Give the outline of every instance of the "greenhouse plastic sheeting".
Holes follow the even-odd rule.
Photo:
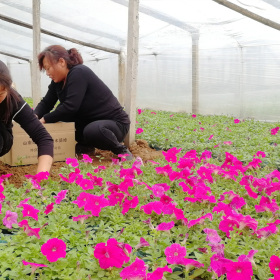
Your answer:
[[[147,108],[192,113],[193,80],[197,81],[197,91],[198,97],[197,112],[201,114],[224,114],[244,118],[253,118],[261,120],[280,120],[279,106],[280,102],[280,31],[256,21],[211,0],[139,0],[139,46],[137,96],[137,108]],[[119,51],[126,50],[127,44],[128,14],[128,0],[41,0],[40,4],[41,29],[86,42]],[[11,54],[22,59],[0,54],[0,59],[8,64],[18,91],[25,97],[31,97],[31,83],[30,64],[28,60],[32,60],[32,30],[2,19],[0,25],[1,31],[0,52]],[[111,88],[114,94],[118,96],[118,54],[76,44],[41,33],[41,48],[54,44],[60,44],[68,48],[76,47],[81,53],[85,63]],[[280,0],[230,0],[229,2],[274,22],[280,25]],[[0,0],[0,15],[32,25],[32,0]],[[50,80],[42,72],[41,97],[45,94]],[[197,57],[196,73],[193,73],[194,51]]]

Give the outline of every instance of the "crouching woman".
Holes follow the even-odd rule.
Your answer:
[[[38,160],[37,173],[45,171],[49,172],[51,168],[53,160],[53,140],[52,138],[43,125],[38,119],[29,105],[25,102],[21,96],[12,86],[12,78],[6,65],[0,60],[0,156],[2,156],[9,152],[13,144],[13,138],[12,131],[13,121],[17,122],[26,132],[36,144],[38,148]]]

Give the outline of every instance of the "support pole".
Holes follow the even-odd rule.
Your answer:
[[[33,108],[35,108],[39,102],[41,98],[41,77],[37,61],[37,57],[40,51],[40,20],[40,0],[33,0],[33,58],[31,64],[31,74],[32,92],[33,104]]]
[[[137,83],[138,53],[139,31],[139,0],[129,0],[128,19],[127,57],[126,85],[125,106],[126,112],[130,115],[131,124],[129,132],[125,140],[125,145],[129,147],[135,140],[135,135],[136,113],[136,101]]]
[[[195,34],[192,34],[192,113],[196,114],[199,113],[199,35]]]
[[[125,99],[126,81],[126,66],[125,62],[126,62],[125,56],[125,52],[122,50],[119,55],[119,70],[118,93],[118,98],[121,105],[124,106],[125,104]]]

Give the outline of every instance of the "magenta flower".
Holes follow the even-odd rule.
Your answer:
[[[63,199],[65,199],[66,195],[68,191],[69,190],[63,190],[61,191],[57,194],[58,195],[53,197],[56,198],[55,202],[56,204],[60,204]]]
[[[28,198],[27,198],[23,200],[19,203],[17,207],[19,208],[23,206],[22,205],[26,203],[26,201],[27,203],[29,199],[30,201],[31,197],[30,197]]]
[[[125,243],[123,247],[116,239],[112,238],[107,241],[107,244],[103,243],[99,243],[95,246],[94,251],[94,257],[98,259],[99,260],[99,264],[102,269],[106,269],[112,267],[114,267],[121,268],[123,264],[128,262],[130,259],[128,255],[131,253],[132,249],[130,245],[126,244]]]
[[[75,158],[66,158],[66,164],[68,165],[72,165],[70,166],[75,167],[79,166],[79,163],[77,159]]]
[[[90,156],[86,154],[83,154],[83,160],[82,158],[81,162],[88,163],[92,163],[93,159],[92,161],[92,157],[91,159]]]
[[[87,201],[87,199],[92,195],[90,194],[85,192],[81,192],[83,193],[80,193],[76,200],[71,203],[78,204],[76,205],[80,208],[84,207]]]
[[[112,193],[111,195],[108,195],[109,203],[110,206],[114,206],[118,204],[121,205],[122,201],[124,197],[124,194],[119,192],[114,192],[116,193]]]
[[[226,271],[227,279],[230,280],[241,280],[239,279],[246,280],[251,280],[251,278],[253,275],[253,271],[251,262],[246,261],[244,262],[235,262],[227,263],[226,266]]]
[[[238,257],[238,261],[240,262],[249,261],[253,264],[252,265],[256,267],[255,263],[253,259],[253,256],[259,251],[257,250],[250,250],[248,253],[248,255],[241,255]]]
[[[175,243],[170,246],[166,248],[164,252],[166,256],[166,261],[170,264],[184,264],[185,257],[187,252],[186,248],[177,243]]]
[[[262,196],[260,201],[259,205],[255,205],[256,212],[263,212],[268,211],[275,212],[279,210],[280,209],[275,200],[276,199],[271,199],[270,201],[270,198]]]
[[[123,210],[122,208],[122,214],[124,215],[128,212],[130,208],[136,208],[137,204],[138,206],[139,201],[137,196],[135,196],[131,199],[129,199],[126,197],[124,201],[121,206],[122,206]]]
[[[83,190],[94,189],[94,184],[92,180],[83,178],[81,179],[77,182],[76,182]]]
[[[271,135],[276,135],[278,133],[279,129],[279,127],[274,127],[276,128],[271,129]]]
[[[278,277],[274,279],[280,279],[280,258],[278,256],[274,255],[273,254],[270,258],[270,261],[269,266],[271,273],[275,276],[273,277]]]
[[[7,210],[6,213],[5,217],[3,219],[3,225],[10,229],[11,229],[13,224],[18,224],[17,220],[18,216],[19,215],[15,212],[11,212],[10,210]]]
[[[269,237],[269,236],[278,232],[278,229],[276,225],[274,224],[270,224],[270,225],[259,229],[255,232],[258,238],[262,238],[265,239]]]
[[[204,231],[207,235],[206,241],[209,241],[211,243],[220,243],[221,241],[221,239],[216,230],[208,228],[205,228]]]
[[[210,260],[211,260],[210,267],[208,270],[209,271],[214,271],[217,275],[219,277],[226,273],[226,264],[231,264],[232,262],[231,260],[225,259],[223,256],[216,254],[212,256]]]
[[[203,224],[206,218],[208,218],[211,222],[213,219],[213,215],[210,213],[207,214],[199,218],[194,220],[190,220],[188,223],[188,228],[189,228],[197,224]]]
[[[83,221],[87,219],[92,216],[88,215],[79,215],[76,217],[72,217],[73,221],[81,221],[81,225],[82,224],[85,222]]]
[[[151,187],[154,195],[156,197],[162,197],[160,196],[164,195],[165,190],[164,189],[162,186],[156,184]]]
[[[57,238],[54,238],[50,239],[45,243],[41,246],[41,250],[42,254],[46,256],[47,260],[51,262],[55,262],[60,258],[65,258],[66,256],[66,243],[62,240]]]
[[[140,241],[135,247],[136,250],[142,247],[147,247],[151,245],[142,237],[140,237]]]
[[[88,172],[86,175],[90,177],[91,181],[92,181],[94,186],[98,186],[102,187],[103,183],[103,178],[95,176]],[[101,168],[101,166],[99,167],[100,168]],[[101,169],[99,169],[101,170],[103,169]]]
[[[144,209],[142,210],[147,214],[152,214],[153,210],[156,214],[160,215],[162,213],[163,203],[159,201],[153,201],[155,202],[151,202],[145,205],[142,205],[140,208],[140,210]]]
[[[36,236],[38,240],[39,239],[40,239],[39,231],[42,229],[38,228],[31,228],[29,225],[27,220],[22,220],[22,221],[18,223],[19,228],[20,227],[23,227],[25,233],[29,236]]]
[[[120,273],[120,277],[123,279],[140,279],[138,280],[146,279],[146,271],[148,267],[146,266],[144,261],[136,257],[136,260],[130,265],[124,268]]]
[[[191,116],[194,118],[196,118],[196,115],[194,114]]]
[[[166,272],[172,273],[172,269],[170,267],[169,269],[167,265],[166,266],[162,268],[160,267],[157,268],[154,272],[150,273],[147,274],[147,280],[159,280],[163,279],[163,273]]]
[[[199,262],[192,259],[184,259],[184,264],[186,268],[186,271],[188,271],[192,266],[200,268],[198,267],[204,267],[204,264]]]
[[[22,204],[23,209],[22,212],[23,217],[29,216],[30,217],[31,217],[37,221],[38,221],[38,213],[41,211],[35,208],[31,205],[27,204]]]
[[[55,203],[51,203],[46,206],[46,210],[43,212],[47,215],[51,212],[52,212],[54,204]]]
[[[232,220],[226,217],[223,217],[223,218],[220,223],[219,225],[219,229],[224,232],[225,232],[228,238],[230,237],[230,231],[233,231],[235,227],[238,228],[239,228],[239,224],[236,220]]]
[[[143,111],[144,110],[138,109],[137,110],[138,114],[140,115]]]
[[[156,228],[158,231],[167,231],[174,227],[174,223],[175,225],[174,221],[173,221],[166,223],[164,222],[158,225]]]
[[[137,134],[141,134],[143,131],[143,129],[141,128],[137,128],[136,133]]]
[[[212,139],[214,135],[210,135],[208,139],[209,140],[211,140]]]
[[[240,120],[238,119],[234,119],[234,123],[237,123],[235,124],[240,123]]]
[[[91,214],[98,217],[100,212],[101,212],[101,209],[108,206],[109,205],[109,201],[108,200],[104,198],[104,194],[100,195],[102,196],[93,195],[89,195],[84,206],[84,210],[87,211],[91,211]]]
[[[164,156],[166,160],[166,161],[175,163],[176,161],[177,163],[177,156],[176,156],[179,152],[180,154],[181,149],[182,148],[178,149],[175,147],[172,148],[167,151],[168,152],[162,151],[162,153]]]
[[[168,165],[161,167],[156,167],[155,170],[157,174],[161,174],[165,176],[167,176],[172,172],[173,172],[172,168],[168,163]]]
[[[47,265],[35,263],[27,262],[24,260],[22,260],[23,265],[26,265],[24,266],[30,265],[31,267],[31,274],[32,276],[35,272],[37,268],[42,267],[48,267]]]

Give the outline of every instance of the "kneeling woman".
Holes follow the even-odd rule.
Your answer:
[[[30,107],[17,92],[12,86],[12,79],[7,67],[0,59],[0,156],[2,156],[9,152],[13,144],[12,125],[13,127],[12,120],[16,121],[27,133],[38,146],[38,160],[37,173],[45,171],[50,171],[53,160],[53,139],[42,124],[38,119]]]

